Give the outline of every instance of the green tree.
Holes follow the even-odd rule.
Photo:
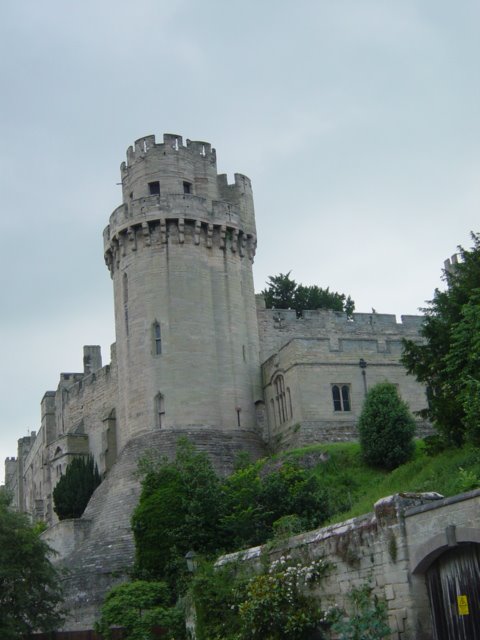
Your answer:
[[[183,614],[181,610],[170,605],[170,594],[167,585],[163,582],[150,582],[139,580],[114,586],[106,596],[101,611],[101,618],[97,626],[97,631],[106,639],[111,638],[111,627],[123,627],[126,631],[126,637],[130,640],[146,640],[153,637],[152,628],[160,627],[167,631],[166,638],[180,640],[185,637],[185,627]]]
[[[480,372],[480,340],[479,336],[480,320],[480,236],[472,233],[473,247],[469,250],[459,247],[460,261],[450,269],[443,271],[443,278],[448,287],[443,292],[437,289],[427,308],[423,309],[425,317],[420,333],[423,342],[405,341],[402,362],[409,373],[415,375],[418,381],[426,385],[428,396],[428,407],[420,414],[425,418],[430,419],[448,444],[460,445],[466,440],[480,442],[479,408]]]
[[[286,461],[278,468],[268,470],[260,464],[253,464],[234,473],[224,481],[223,486],[225,505],[221,523],[227,548],[232,549],[262,544],[274,535],[277,521],[289,516],[297,516],[300,527],[304,530],[318,526],[330,516],[327,492],[323,490],[318,478],[292,461]]]
[[[399,397],[396,387],[392,383],[384,382],[376,385],[369,390],[365,399],[358,425],[362,452],[366,462],[372,466],[391,470],[406,462],[412,457],[414,450],[413,438],[415,430],[415,422],[405,402]]]
[[[4,494],[0,494],[0,637],[4,640],[16,640],[36,630],[47,632],[55,629],[60,623],[62,618],[59,609],[61,601],[60,586],[60,576],[47,558],[51,550],[41,539],[24,515],[12,511]]]
[[[58,482],[53,491],[54,509],[60,520],[71,518],[79,518],[83,513],[94,491],[101,482],[100,476],[96,465],[92,457],[82,457],[74,458],[68,466],[65,473]]]
[[[136,565],[139,575],[154,579],[168,579],[175,582],[185,563],[184,556],[190,549],[198,553],[212,553],[222,546],[219,530],[219,523],[222,506],[220,481],[205,454],[196,452],[187,439],[180,439],[177,445],[176,458],[172,461],[164,459],[157,463],[151,461],[143,464],[143,469],[146,473],[142,482],[142,490],[139,503],[132,517],[132,525],[136,547]]]
[[[328,287],[323,289],[315,285],[309,286],[298,284],[290,278],[290,271],[286,274],[280,274],[276,276],[270,276],[267,283],[267,288],[262,291],[267,308],[286,309],[295,309],[298,316],[301,316],[304,310],[329,309],[345,313],[350,317],[353,313],[355,305],[351,297],[335,292],[331,292]]]

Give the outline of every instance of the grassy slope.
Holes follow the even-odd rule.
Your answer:
[[[354,443],[315,446],[297,450],[284,454],[287,457],[303,459],[323,451],[329,454],[328,462],[318,463],[312,468],[312,472],[318,475],[332,497],[335,513],[328,522],[338,522],[371,511],[374,503],[379,499],[394,493],[435,491],[447,496],[466,491],[480,486],[480,450],[469,447],[450,450],[434,456],[427,456],[422,441],[418,441],[414,459],[390,473],[369,468],[363,463],[359,445]]]

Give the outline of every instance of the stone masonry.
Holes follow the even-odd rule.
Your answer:
[[[425,406],[425,391],[406,375],[399,362],[402,337],[416,338],[422,318],[404,317],[399,325],[391,315],[355,314],[352,319],[330,311],[306,312],[299,320],[291,310],[267,310],[262,300],[255,297],[252,270],[257,243],[251,181],[238,172],[230,185],[225,174],[217,174],[216,153],[208,142],[185,140],[179,135],[165,134],[161,143],[152,136],[141,137],[127,152],[127,161],[121,164],[123,202],[111,215],[104,233],[104,257],[113,282],[116,341],[111,349],[110,363],[104,366],[98,345],[84,346],[84,371],[61,373],[56,391],[47,391],[42,399],[40,429],[19,441],[17,457],[5,461],[6,481],[16,507],[50,527],[44,535],[72,570],[67,591],[74,616],[66,624],[78,629],[92,624],[106,588],[127,571],[133,561],[133,543],[128,521],[140,490],[133,474],[138,458],[146,451],[172,456],[176,439],[185,432],[198,448],[207,451],[222,474],[230,472],[235,453],[246,450],[256,459],[269,449],[309,443],[355,439],[357,422],[366,388],[378,381],[391,380],[414,411]],[[52,491],[73,457],[93,455],[103,480],[80,521],[59,523],[53,507]]]
[[[471,547],[480,543],[480,489],[448,498],[435,493],[421,494],[397,494],[378,501],[374,506],[373,512],[347,521],[295,536],[272,549],[259,547],[221,557],[216,564],[240,561],[250,565],[253,571],[258,570],[266,559],[270,562],[286,554],[307,564],[310,559],[327,558],[333,567],[315,592],[323,609],[333,606],[349,609],[347,594],[354,588],[369,584],[375,594],[385,599],[388,607],[388,620],[393,633],[390,640],[429,640],[433,638],[431,609],[425,574],[440,556],[448,550]],[[459,617],[455,600],[452,604],[452,617]]]

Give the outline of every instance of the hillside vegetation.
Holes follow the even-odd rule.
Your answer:
[[[415,452],[412,460],[389,473],[368,467],[362,458],[359,444],[355,443],[319,445],[293,451],[283,454],[282,458],[297,459],[301,465],[303,460],[312,459],[322,453],[326,461],[316,463],[311,470],[320,480],[323,487],[330,488],[337,501],[337,508],[334,515],[329,518],[329,523],[338,522],[371,511],[374,503],[381,498],[395,493],[408,492],[423,492],[434,491],[447,496],[480,487],[480,450],[471,446],[451,449],[429,456],[425,444],[422,440],[416,442]]]

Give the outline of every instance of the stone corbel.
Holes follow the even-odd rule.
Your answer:
[[[234,229],[232,234],[231,243],[231,250],[234,254],[235,253],[237,252],[238,242],[238,237],[239,233],[238,229]]]
[[[144,246],[150,246],[151,242],[150,228],[149,227],[148,223],[144,221],[143,223],[142,221],[142,233],[144,242]]]
[[[200,243],[200,239],[201,223],[198,219],[196,222],[195,220],[194,235],[194,241],[195,245],[199,245]]]
[[[249,255],[252,262],[253,262],[256,253],[257,241],[256,235],[252,235],[249,239]]]
[[[113,270],[113,261],[112,254],[111,250],[109,250],[104,254],[105,263],[110,272],[110,274]]]
[[[245,233],[242,233],[240,240],[239,251],[239,255],[244,258],[247,242],[247,237]]]
[[[166,221],[167,220],[164,219],[160,220],[160,237],[162,245],[167,243],[167,232]]]
[[[226,228],[226,227],[227,226],[223,225],[220,228],[220,247],[221,249],[225,249]]]
[[[118,234],[118,241],[121,254],[122,258],[126,255],[125,236],[124,232],[122,232]]]
[[[136,251],[137,247],[136,236],[135,231],[132,227],[128,227],[127,232],[127,234],[130,246],[132,251]]]
[[[207,233],[207,246],[208,248],[212,248],[213,242],[213,224],[208,224]]]
[[[178,221],[178,232],[179,244],[183,244],[185,240],[184,227],[184,218],[179,218]]]

